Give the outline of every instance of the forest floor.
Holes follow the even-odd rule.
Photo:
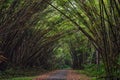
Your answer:
[[[32,80],[91,80],[91,78],[83,74],[78,74],[76,71],[72,70],[55,70],[57,71],[53,71],[43,75],[41,75],[34,79]]]

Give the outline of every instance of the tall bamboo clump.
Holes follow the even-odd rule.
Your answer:
[[[92,43],[101,56],[104,64],[105,65],[106,77],[110,80],[115,77],[120,75],[120,64],[117,62],[119,62],[120,50],[120,1],[118,0],[66,0],[62,1],[56,1],[56,2],[59,6],[53,4],[53,5],[48,2],[48,4],[49,4],[62,14],[74,24],[80,31],[84,33],[84,35],[88,37],[88,38]]]
[[[76,31],[62,30],[64,31],[55,32],[53,27],[57,25],[58,22],[62,22],[64,20],[55,20],[55,22],[49,20],[51,17],[51,11],[53,11],[46,2],[46,0],[2,0],[0,3],[0,51],[2,52],[2,56],[6,57],[4,63],[3,60],[0,56],[0,59],[2,62],[0,65],[2,64],[7,65],[13,68],[18,67],[23,68],[27,67],[31,67],[35,66],[40,67],[47,69],[52,68],[53,66],[53,61],[55,57],[53,53],[53,51],[57,44],[56,45],[56,41],[65,36],[67,32],[68,33],[73,33]],[[0,70],[5,67],[0,66]],[[53,24],[54,22],[54,26]],[[49,1],[50,3],[50,0]]]
[[[103,0],[101,0],[100,2],[99,0],[100,14],[100,18],[101,36],[102,34],[101,40],[102,38],[101,43],[104,45],[102,46],[103,45],[100,46],[102,51],[103,52],[100,52],[103,57],[104,62],[105,61],[104,65],[105,64],[108,77],[114,77],[114,75],[115,73],[118,77],[120,74],[120,64],[118,64],[120,53],[120,4],[119,0],[110,0],[105,3]]]
[[[29,66],[27,67],[37,66],[42,67],[47,69],[51,64],[53,55],[52,52],[55,46],[54,44],[56,40],[58,40],[62,34],[61,33],[52,35],[49,35],[52,30],[49,28],[49,24],[46,24],[47,21],[44,19],[46,14],[48,13],[48,10],[45,9],[48,8],[48,4],[46,4],[45,0],[37,0],[33,1],[29,0],[3,0],[1,1],[0,2],[0,50],[4,56],[5,58],[6,56],[7,60],[5,63],[9,65],[7,66],[11,66],[14,68],[17,66],[22,67],[24,67],[22,68]],[[2,65],[0,68],[1,71],[2,67]],[[2,61],[1,58],[0,56],[0,60]],[[48,60],[51,59],[51,62]]]

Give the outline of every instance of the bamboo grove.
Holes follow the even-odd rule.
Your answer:
[[[1,56],[6,57],[7,59],[7,64],[8,62],[10,66],[14,67],[19,66],[23,67],[39,65],[39,66],[41,65],[45,67],[46,67],[49,65],[49,60],[47,64],[47,60],[51,59],[51,63],[52,61],[52,57],[55,57],[53,56],[52,55],[52,51],[56,45],[54,44],[55,42],[56,41],[65,35],[66,34],[75,32],[73,31],[75,30],[69,31],[64,31],[54,34],[51,33],[55,33],[52,28],[52,25],[47,20],[43,19],[48,12],[52,12],[48,8],[49,5],[43,0],[38,1],[24,0],[2,0],[0,4],[1,4],[0,9],[1,10],[0,17],[0,39],[1,42],[0,45]],[[5,59],[1,57],[1,59],[1,60]],[[47,19],[47,16],[46,17]]]
[[[51,5],[48,1],[48,5],[49,4],[53,7],[59,12],[62,14],[68,19],[82,32],[83,32],[86,37],[91,41],[94,46],[98,51],[101,56],[105,66],[106,74],[107,77],[112,77],[116,76],[114,74],[120,75],[118,72],[120,71],[120,64],[118,64],[118,61],[120,53],[120,11],[120,1],[118,0],[82,0],[64,0],[62,1],[55,1],[57,2],[59,6],[56,6],[52,4]],[[110,80],[109,78],[108,80]]]
[[[4,70],[6,67],[11,66],[9,67],[14,67],[18,66],[22,68],[35,66],[39,66],[46,69],[52,68],[54,67],[55,57],[54,51],[58,45],[59,40],[63,39],[66,35],[70,36],[79,32],[76,37],[75,35],[74,38],[75,40],[71,39],[67,40],[67,41],[71,54],[72,57],[75,62],[74,67],[78,66],[80,66],[76,68],[83,69],[82,64],[87,62],[87,56],[85,56],[82,60],[81,56],[88,55],[90,55],[89,50],[94,47],[95,51],[97,51],[103,63],[104,63],[106,75],[107,79],[105,80],[114,80],[110,78],[112,77],[113,78],[120,75],[120,66],[119,62],[120,56],[120,1],[118,0],[0,0],[0,68]],[[87,53],[86,54],[82,54],[76,57],[72,56],[77,55],[77,51],[74,50],[80,46],[84,46],[84,47],[89,49],[87,52],[85,52],[85,49],[80,53],[85,53]],[[83,63],[77,62],[76,64],[77,58],[81,61],[82,61],[83,59]],[[78,36],[85,36],[83,38]],[[83,43],[87,45],[82,45]]]

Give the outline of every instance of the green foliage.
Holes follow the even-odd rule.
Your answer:
[[[58,48],[54,50],[54,54],[56,55],[56,65],[55,63],[56,67],[56,68],[60,69],[59,68],[61,69],[70,68],[72,63],[71,58],[70,51],[67,43],[63,41],[65,40],[63,39],[61,39],[57,42],[59,42],[59,44]]]
[[[93,77],[105,76],[105,72],[104,67],[102,64],[97,65],[95,64],[88,64],[90,65],[85,65],[85,71],[89,73],[87,74]]]
[[[5,71],[9,74],[10,73],[11,73],[13,77],[15,73],[14,69],[17,65],[21,68],[37,66],[39,66],[47,70],[53,69],[57,67],[58,68],[68,68],[72,65],[72,61],[77,62],[78,67],[79,66],[83,66],[80,64],[84,64],[88,62],[93,58],[93,53],[97,50],[99,53],[103,61],[105,66],[101,64],[100,64],[98,69],[97,70],[97,65],[88,65],[84,66],[87,73],[87,74],[91,73],[91,76],[105,76],[105,70],[108,76],[120,75],[120,67],[119,69],[120,63],[120,52],[119,54],[120,34],[119,35],[120,29],[119,30],[120,21],[120,17],[119,13],[120,8],[119,4],[120,4],[118,0],[62,0],[53,0],[55,1],[49,0],[36,0],[32,1],[28,0],[1,0],[0,3],[0,52],[2,52],[2,55],[6,57],[8,61],[3,63],[9,64],[8,65],[10,69]],[[0,56],[0,61],[3,61],[1,57]],[[5,67],[2,65],[3,66],[1,69]],[[77,31],[80,30],[81,32]],[[25,75],[24,73],[21,74]]]
[[[16,78],[11,78],[11,80],[32,80],[36,77],[18,77]]]
[[[85,36],[89,39],[101,56],[105,66],[104,66],[106,73],[107,76],[114,76],[114,73],[116,73],[116,75],[120,75],[120,74],[116,72],[120,70],[120,64],[118,64],[118,57],[120,54],[119,43],[120,45],[120,38],[119,40],[120,34],[119,35],[120,29],[118,28],[120,23],[120,15],[119,9],[120,11],[120,6],[119,0],[73,0],[68,0],[68,2],[60,7],[59,8],[59,3],[57,7],[53,5],[54,8],[62,14],[76,26],[77,26],[80,31],[84,33]]]
[[[56,0],[57,5],[62,6],[64,6],[67,1],[68,3],[68,0]]]
[[[2,72],[0,72],[0,80],[3,80],[1,79],[6,80],[16,80],[20,79],[20,80],[24,79],[29,80],[30,79],[31,80],[35,78],[36,76],[47,72],[47,70],[37,67],[32,68],[28,68],[22,69],[18,67],[16,69],[14,68],[7,69],[6,71]]]
[[[101,80],[100,76],[101,77],[102,77],[106,75],[105,73],[104,66],[102,64],[98,65],[94,64],[87,64],[89,65],[84,65],[85,69],[84,67],[84,70],[77,70],[78,73],[82,74],[86,74],[88,76],[92,77],[92,80],[99,80],[100,79]]]

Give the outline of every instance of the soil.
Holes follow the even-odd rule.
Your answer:
[[[73,70],[55,70],[57,71],[53,71],[43,75],[41,75],[34,79],[32,80],[91,80],[90,77],[87,76],[83,74],[79,74],[77,73]]]

